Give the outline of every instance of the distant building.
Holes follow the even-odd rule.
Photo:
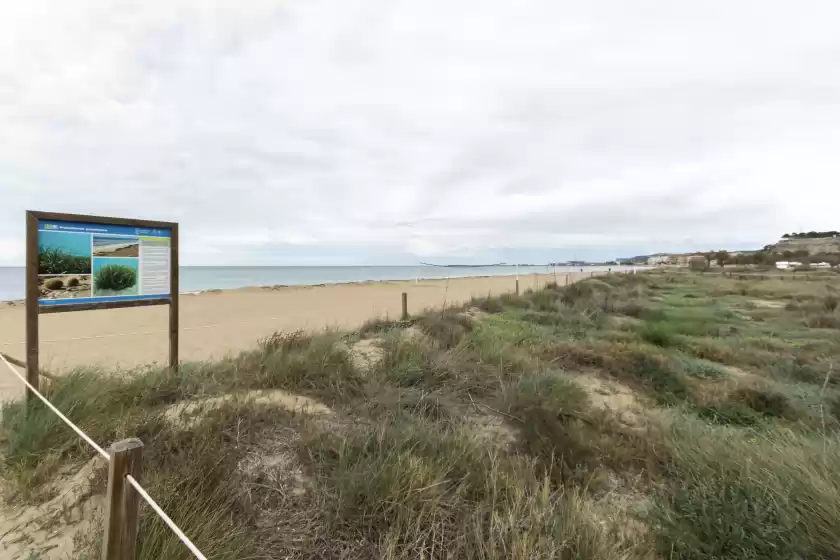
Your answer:
[[[826,269],[831,268],[831,264],[827,262],[821,262],[819,263],[810,264],[812,268],[822,269]]]
[[[692,260],[693,259],[698,257],[704,259],[703,255],[691,253],[685,254],[678,254],[670,255],[668,259],[668,264],[679,266],[689,266]]]
[[[777,261],[775,264],[777,269],[783,270],[792,269],[803,266],[803,263],[794,261]]]
[[[670,257],[669,255],[659,254],[661,255],[653,255],[648,257],[647,262],[648,266],[655,266],[665,264],[667,263]]]

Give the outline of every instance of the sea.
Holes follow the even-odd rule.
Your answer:
[[[505,276],[570,272],[580,271],[582,267],[556,266],[468,266],[446,267],[424,266],[296,266],[264,267],[186,266],[180,268],[180,293],[190,293],[218,289],[232,289],[255,286],[289,286],[320,285],[377,281],[439,279],[480,276]],[[20,300],[25,298],[24,278],[26,270],[22,267],[0,267],[0,301]],[[629,270],[635,267],[583,266],[584,271]]]

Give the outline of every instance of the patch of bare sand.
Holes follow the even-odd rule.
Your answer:
[[[310,414],[331,414],[332,410],[325,405],[311,398],[281,390],[267,390],[263,391],[251,391],[243,393],[234,393],[198,400],[182,401],[170,407],[165,411],[164,415],[167,420],[187,427],[193,425],[200,420],[202,415],[208,411],[222,406],[227,403],[241,401],[249,401],[260,404],[276,405],[289,411]]]
[[[608,410],[614,412],[620,422],[629,426],[639,426],[644,424],[643,414],[644,408],[639,402],[632,389],[616,381],[604,379],[590,373],[582,373],[574,377],[575,381],[587,392],[591,405],[600,410]]]
[[[778,301],[758,299],[753,299],[749,302],[758,308],[777,309],[785,308],[786,303]]]
[[[503,449],[507,449],[514,445],[518,438],[517,431],[513,428],[502,418],[496,415],[479,413],[477,414],[469,414],[464,417],[464,422],[469,431],[479,440],[483,442]]]
[[[311,489],[311,479],[305,475],[295,449],[296,444],[300,438],[299,432],[290,427],[274,427],[266,438],[262,439],[257,447],[251,449],[238,465],[238,469],[251,481],[259,481],[259,486],[269,488],[274,492],[279,493],[285,498],[303,496]],[[253,486],[247,489],[251,503],[262,503],[265,508],[266,513],[271,510],[265,502],[265,497],[261,499],[255,495]]]
[[[488,315],[488,313],[476,307],[472,307],[462,312],[459,315],[467,318],[473,321],[479,321]]]
[[[634,317],[624,316],[615,315],[610,317],[611,322],[618,327],[634,327],[640,325],[643,321],[640,319]]]
[[[0,505],[0,558],[11,560],[28,560],[32,558],[64,560],[74,557],[75,541],[83,536],[100,523],[105,499],[103,495],[92,495],[92,485],[97,471],[105,466],[105,460],[97,456],[77,470],[70,470],[50,484],[46,491],[54,498],[38,506],[16,506]]]
[[[362,339],[351,346],[349,353],[353,364],[356,370],[363,373],[369,372],[375,369],[384,357],[384,351],[381,346],[382,340],[381,338]]]
[[[427,335],[416,325],[413,325],[403,330],[402,335],[410,340],[422,340],[427,339]]]

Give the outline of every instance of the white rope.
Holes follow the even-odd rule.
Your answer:
[[[130,475],[126,475],[126,479],[143,498],[147,503],[161,518],[178,537],[182,542],[193,554],[198,560],[206,560],[206,558],[182,531],[148,494],[136,480]]]
[[[126,479],[179,538],[199,560],[206,560],[206,558],[189,539],[183,532],[160,507],[131,475],[126,475]],[[16,376],[51,410],[101,455],[105,459],[110,462],[110,455],[63,414],[42,395],[0,354],[0,360],[5,363],[9,370]]]
[[[110,462],[110,457],[108,453],[96,443],[45,398],[10,364],[1,353],[0,358],[6,365],[12,373],[18,377],[40,400],[84,440],[98,452],[101,456]]]

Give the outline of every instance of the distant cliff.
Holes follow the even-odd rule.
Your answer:
[[[826,237],[824,238],[795,238],[783,239],[774,245],[772,245],[772,251],[778,253],[803,251],[807,251],[809,255],[829,253],[840,253],[840,237]]]

